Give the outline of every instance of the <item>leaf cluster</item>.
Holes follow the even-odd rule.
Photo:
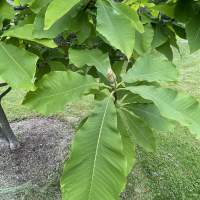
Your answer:
[[[1,0],[0,5],[0,76],[8,85],[14,88],[22,88],[28,92],[23,103],[39,113],[46,114],[62,111],[66,103],[80,99],[84,95],[91,95],[94,100],[95,108],[91,114],[83,121],[74,139],[71,156],[65,167],[61,183],[61,187],[63,194],[63,199],[80,199],[95,200],[106,199],[110,200],[118,198],[125,185],[127,176],[135,161],[135,145],[139,145],[148,151],[154,151],[156,147],[154,131],[159,130],[164,131],[172,129],[177,122],[184,126],[189,128],[192,133],[200,134],[200,109],[199,102],[192,97],[169,87],[169,84],[176,82],[178,78],[178,69],[173,63],[173,48],[179,49],[177,42],[178,37],[188,40],[191,52],[197,51],[200,47],[199,20],[200,6],[198,1],[192,0],[185,1],[181,0],[158,1],[136,0],[115,1],[111,0],[72,0],[68,1],[58,0],[31,0],[15,1],[8,4],[6,0]]]

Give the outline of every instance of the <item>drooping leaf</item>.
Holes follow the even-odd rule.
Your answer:
[[[128,90],[132,92],[140,95],[144,98],[152,101],[158,108],[159,109],[162,116],[172,120],[174,120],[178,122],[184,126],[188,127],[192,133],[196,134],[200,134],[200,107],[199,102],[192,97],[188,95],[181,92],[177,92],[176,90],[165,88],[161,88],[153,86],[139,86],[135,87],[127,87]]]
[[[108,1],[98,0],[97,3],[97,30],[111,45],[117,49],[121,50],[121,52],[125,54],[128,58],[132,55],[134,46],[135,38],[135,29],[132,23],[126,15],[123,8],[120,4],[113,6]]]
[[[52,0],[52,1],[49,5],[46,12],[45,19],[45,25],[44,29],[47,30],[58,20],[71,10],[74,6],[80,2],[80,0],[72,0],[68,1],[58,0]]]
[[[111,67],[109,58],[107,53],[104,53],[97,49],[88,50],[86,49],[82,50],[70,49],[69,52],[69,56],[70,62],[77,66],[78,67],[82,67],[85,65],[91,66],[95,66],[99,72],[100,72],[105,76],[107,76],[108,71]]]
[[[153,40],[154,35],[154,31],[151,25],[150,24],[146,24],[144,27],[144,33],[140,33],[136,31],[135,40],[135,44],[134,49],[139,55],[143,55],[143,54],[151,52],[151,44]]]
[[[119,195],[123,188],[125,183],[125,176],[126,162],[123,153],[122,139],[117,129],[117,115],[115,106],[111,97],[109,97],[97,104],[95,109],[92,114],[85,123],[79,130],[76,135],[72,147],[71,159],[66,163],[61,181],[61,187],[63,199],[74,200],[80,200],[84,199],[91,200],[114,200],[118,199]]]
[[[11,86],[14,88],[21,88],[29,90],[32,90],[34,87],[34,77],[36,69],[36,63],[38,59],[39,58],[35,55],[24,50],[25,49],[18,48],[12,45],[1,42],[0,43],[0,75],[4,80],[6,82]]]
[[[28,106],[32,109],[43,114],[47,114],[56,112],[61,111],[64,109],[64,105],[68,102],[70,102],[79,99],[86,92],[93,87],[97,86],[97,85],[96,81],[92,78],[88,76],[83,76],[77,73],[68,71],[69,72],[60,71],[56,71],[58,72],[51,72],[43,77],[37,84],[36,86],[38,87],[36,91],[28,93],[23,103],[24,104]]]
[[[164,56],[155,54],[147,54],[138,59],[133,67],[128,72],[123,78],[125,82],[130,83],[132,83],[138,81],[160,82],[162,83],[165,82],[172,82],[177,81],[178,76],[178,72],[176,69],[175,65],[168,61]]]
[[[152,131],[143,120],[138,117],[133,113],[125,108],[120,108],[122,109],[118,110],[119,120],[121,121],[122,129],[126,129],[123,131],[126,131],[130,138],[132,138],[132,142],[138,144],[146,150],[149,151],[154,151],[155,149],[155,139],[154,135]]]
[[[191,53],[195,52],[196,50],[200,49],[200,19],[199,21],[200,17],[200,13],[199,15],[197,15],[193,17],[189,21],[186,25],[186,31],[187,37],[189,44]]]
[[[135,114],[141,118],[152,128],[159,131],[170,131],[174,129],[175,125],[175,123],[174,122],[167,119],[162,116],[161,116],[160,112],[157,107],[153,104],[130,104],[128,107],[128,109],[132,110]]]
[[[72,18],[69,14],[69,13],[65,15],[55,22],[48,30],[44,30],[45,17],[46,7],[45,7],[37,14],[34,22],[33,35],[34,37],[39,39],[44,38],[54,38],[58,35],[67,30],[69,30],[72,22]]]
[[[126,126],[123,122],[120,117],[120,115],[118,112],[117,119],[117,123],[118,129],[120,132],[122,140],[123,146],[123,150],[126,160],[126,175],[127,177],[133,167],[134,164],[136,160],[135,143],[134,141],[133,143],[133,139],[129,134],[129,130],[128,132]]]
[[[5,36],[13,37],[21,39],[30,41],[35,42],[39,44],[43,45],[50,48],[55,48],[56,46],[56,45],[53,40],[49,39],[34,39],[32,32],[33,34],[33,24],[27,24],[25,25],[20,27],[16,27],[5,32],[4,35]]]

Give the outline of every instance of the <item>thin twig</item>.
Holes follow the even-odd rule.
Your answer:
[[[11,91],[12,88],[10,86],[8,89],[3,92],[0,96],[0,100]]]

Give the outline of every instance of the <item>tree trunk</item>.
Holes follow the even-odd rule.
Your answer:
[[[0,127],[1,125],[0,133],[2,140],[4,140],[8,142],[11,150],[16,150],[20,148],[20,144],[17,139],[12,130],[9,123],[2,106],[0,102]]]

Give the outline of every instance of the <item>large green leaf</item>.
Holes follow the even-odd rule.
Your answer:
[[[113,5],[107,2],[109,1],[102,0],[98,0],[97,3],[97,30],[111,45],[117,49],[121,50],[124,54],[128,56],[128,58],[132,55],[134,46],[135,36],[135,29],[132,22],[126,15],[124,12],[124,10],[122,6],[121,8],[121,4],[115,4],[115,6],[111,6]]]
[[[146,53],[149,53],[151,50],[152,49],[151,46],[153,39],[154,35],[154,31],[151,25],[150,24],[146,24],[144,27],[144,33],[140,33],[137,31],[136,30],[135,39],[135,43],[134,50],[140,55],[142,55]]]
[[[2,17],[4,19],[11,19],[13,18],[15,13],[14,12],[13,7],[9,5],[6,1],[7,0],[1,0],[0,3],[0,17]]]
[[[38,14],[41,10],[43,8],[49,4],[52,0],[34,0],[31,4],[30,9],[34,12]]]
[[[69,30],[70,27],[73,22],[72,23],[72,18],[69,13],[65,15],[55,22],[48,30],[44,30],[44,26],[45,14],[47,8],[45,7],[38,13],[35,19],[34,24],[33,36],[36,38],[54,38],[61,33],[67,30]]]
[[[44,29],[48,29],[58,20],[71,10],[74,6],[80,2],[80,0],[72,0],[68,1],[58,0],[53,0],[49,5],[46,12],[45,19],[45,25]]]
[[[25,25],[20,27],[16,27],[12,29],[11,29],[4,33],[4,36],[6,36],[18,38],[20,39],[32,41],[50,48],[54,48],[58,46],[53,42],[55,41],[48,39],[34,39],[32,32],[33,34],[33,24],[27,24]]]
[[[132,92],[140,95],[144,98],[153,101],[160,111],[161,115],[164,117],[177,121],[183,125],[189,128],[192,133],[200,134],[200,107],[199,102],[192,97],[188,95],[181,92],[178,92],[172,89],[155,87],[156,86],[137,86],[133,87],[127,87],[126,89]]]
[[[199,49],[200,49],[200,19],[199,21],[200,17],[200,13],[199,15],[197,15],[191,18],[191,19],[186,25],[186,31],[187,37],[189,44],[191,53]]]
[[[155,149],[155,140],[154,135],[152,131],[143,120],[138,117],[133,113],[125,108],[122,108],[118,110],[119,119],[121,126],[122,126],[120,130],[123,130],[124,128],[124,132],[126,131],[130,138],[131,138],[132,142],[138,144],[148,151],[154,151]]]
[[[157,107],[153,104],[138,104],[134,103],[136,104],[131,104],[128,106],[128,110],[129,109],[135,113],[135,114],[141,118],[152,128],[159,131],[170,131],[174,129],[175,125],[175,123],[174,122],[167,119],[162,116],[161,116],[160,112]]]
[[[111,67],[109,57],[107,53],[104,53],[97,49],[89,50],[86,49],[82,50],[70,49],[69,52],[69,56],[70,62],[77,66],[78,67],[82,67],[85,65],[91,66],[95,66],[99,72],[100,72],[105,76],[107,76],[108,71]]]
[[[110,1],[111,4],[114,9],[121,15],[131,22],[132,26],[139,32],[142,33],[144,32],[144,28],[142,22],[141,22],[137,13],[134,9],[131,9],[133,8],[124,4],[115,3],[114,1]]]
[[[64,109],[64,105],[68,102],[69,102],[80,99],[81,96],[86,92],[93,87],[97,85],[96,81],[92,78],[88,76],[83,76],[77,73],[68,71],[69,72],[60,71],[56,71],[58,72],[52,72],[46,75],[37,83],[37,87],[38,87],[36,91],[28,93],[23,103],[28,106],[32,109],[43,114],[46,114],[61,111]]]
[[[123,77],[125,82],[130,83],[138,81],[159,82],[170,82],[177,81],[178,76],[178,72],[176,69],[175,65],[168,61],[164,56],[155,54],[147,54],[138,59],[133,67],[129,70],[127,74]]]
[[[98,103],[94,111],[87,121],[79,130],[75,137],[72,147],[71,159],[66,163],[61,181],[61,186],[63,197],[63,199],[72,200],[115,200],[119,198],[119,195],[125,184],[125,176],[126,162],[123,153],[123,146],[121,136],[117,129],[117,113],[113,101],[114,100],[110,97]]]
[[[129,134],[129,132],[126,127],[126,124],[124,124],[122,118],[121,120],[120,115],[118,112],[117,119],[117,123],[118,129],[120,132],[122,140],[123,146],[123,150],[126,160],[126,175],[127,177],[133,167],[134,164],[136,160],[135,144],[135,140],[134,142],[133,139]]]
[[[36,63],[38,59],[38,57],[37,56],[26,51],[24,49],[18,48],[12,45],[3,43],[4,42],[0,42],[0,75],[8,84],[14,88],[21,88],[31,90],[34,88],[34,77],[36,69]]]

